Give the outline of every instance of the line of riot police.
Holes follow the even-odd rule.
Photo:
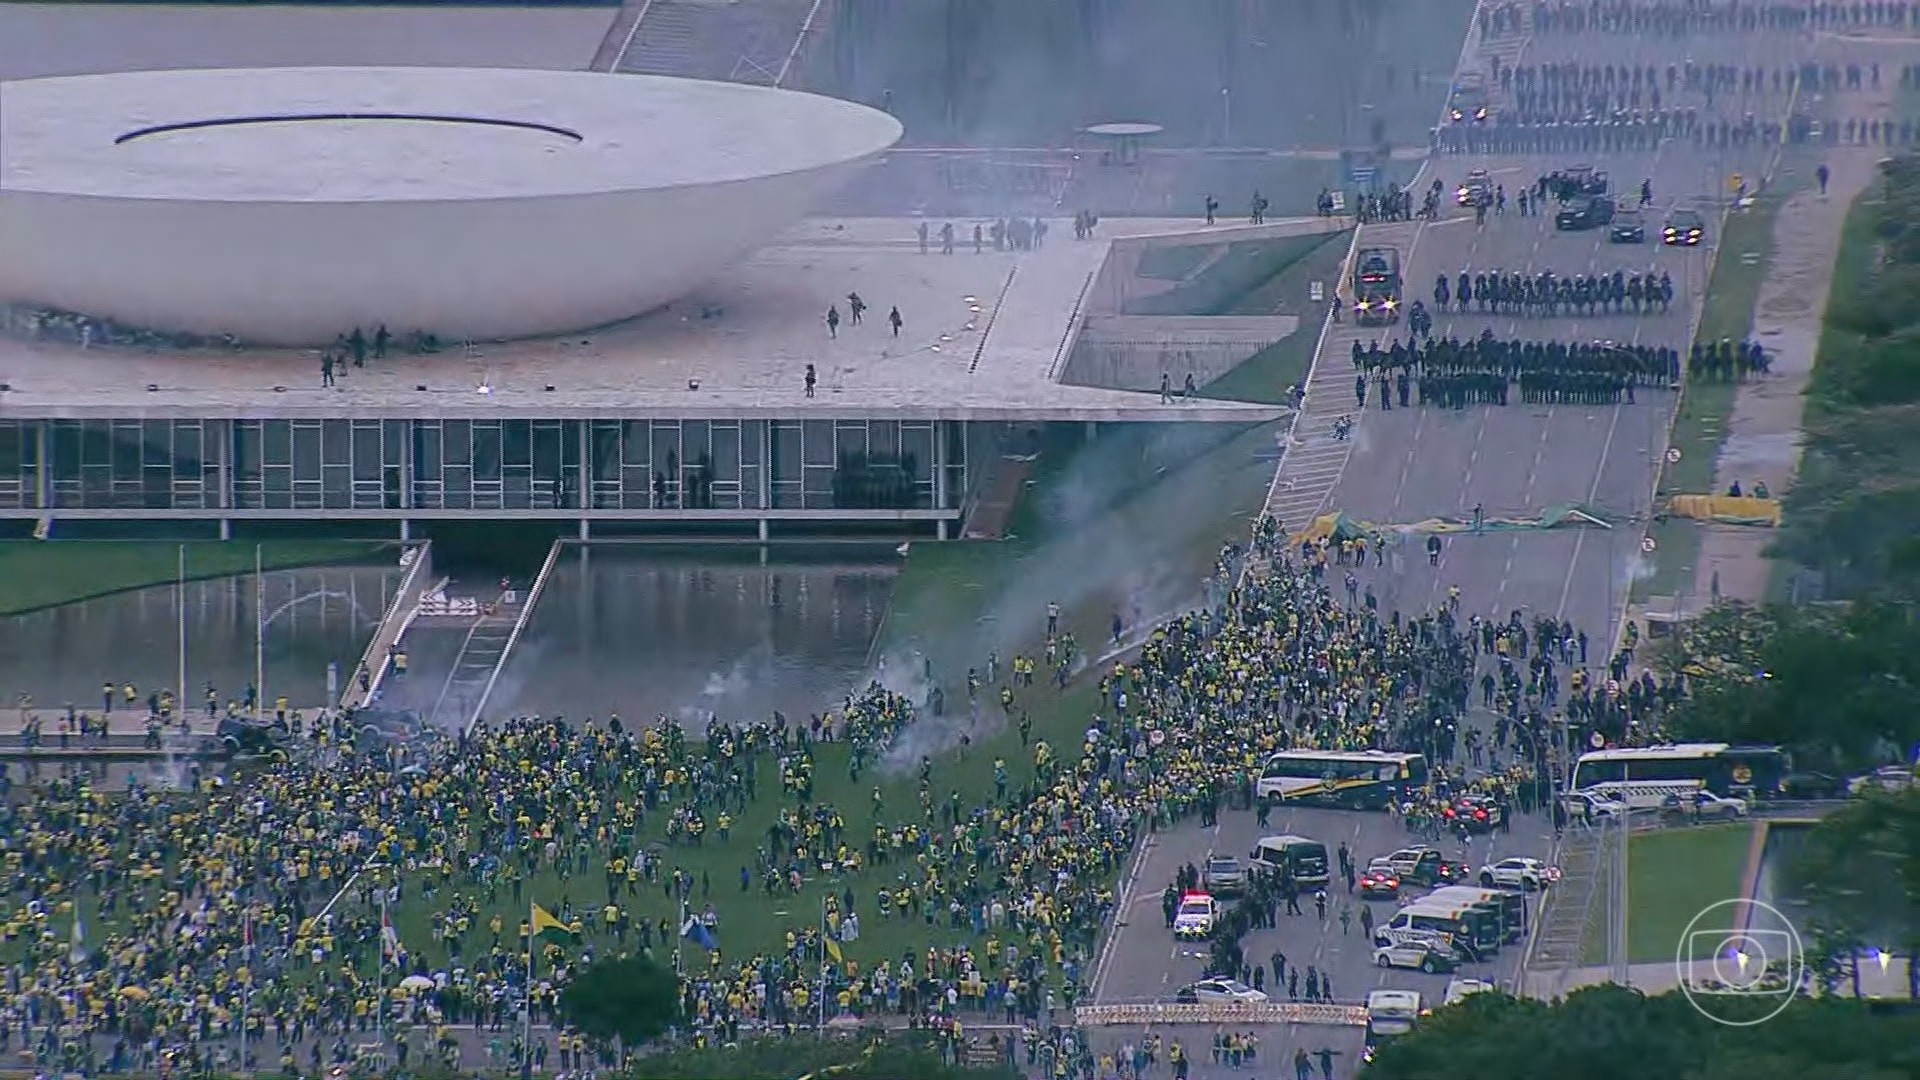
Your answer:
[[[1634,36],[1746,32],[1789,32],[1874,27],[1920,26],[1920,6],[1900,0],[1876,0],[1867,3],[1833,0],[1756,3],[1749,0],[1634,0],[1532,0],[1500,4],[1510,25],[1518,21],[1520,9],[1524,8],[1534,33],[1548,36],[1593,33]]]
[[[1751,376],[1768,374],[1772,358],[1758,342],[1747,340],[1737,343],[1726,337],[1717,342],[1693,344],[1688,360],[1688,370],[1690,378],[1722,382],[1739,381]]]
[[[1370,380],[1378,386],[1376,397],[1382,409],[1391,409],[1395,390],[1403,408],[1416,388],[1420,404],[1459,408],[1469,404],[1508,404],[1509,387],[1517,383],[1523,402],[1553,404],[1609,404],[1623,400],[1633,404],[1635,387],[1674,386],[1679,378],[1679,353],[1669,347],[1605,342],[1580,343],[1499,339],[1489,330],[1471,339],[1444,338],[1395,342],[1383,349],[1377,342],[1353,345],[1352,359],[1356,372],[1355,394],[1359,407],[1366,406]]]
[[[1652,315],[1668,312],[1674,295],[1673,281],[1666,272],[1629,273],[1619,270],[1607,273],[1560,276],[1549,270],[1533,274],[1497,271],[1471,274],[1463,269],[1452,286],[1446,274],[1437,277],[1432,296],[1437,309],[1532,317],[1586,317],[1610,314]]]

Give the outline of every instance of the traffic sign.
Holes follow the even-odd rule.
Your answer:
[[[1377,175],[1377,169],[1370,165],[1355,165],[1349,168],[1349,181],[1357,186],[1370,186],[1374,181]]]

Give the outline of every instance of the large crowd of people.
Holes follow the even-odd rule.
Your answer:
[[[1295,545],[1270,521],[1247,552],[1223,550],[1215,603],[1156,628],[1136,655],[1082,676],[1097,681],[1100,705],[1073,746],[1033,737],[1024,715],[1038,695],[1059,693],[1019,661],[988,673],[1031,768],[994,761],[992,790],[960,791],[921,758],[914,803],[857,807],[826,800],[817,775],[828,746],[859,785],[915,717],[912,701],[875,685],[808,723],[710,724],[698,739],[668,720],[642,730],[524,718],[441,740],[426,761],[354,750],[345,724],[311,723],[290,757],[185,791],[97,789],[82,778],[60,778],[0,808],[9,848],[0,891],[9,963],[0,1033],[45,1066],[84,1071],[154,1068],[165,1060],[205,1062],[247,1030],[251,1053],[296,1069],[349,1060],[381,1031],[397,1052],[584,1057],[586,1050],[553,1029],[555,988],[571,966],[618,951],[681,955],[687,914],[717,938],[717,949],[684,946],[685,1010],[696,1042],[839,1017],[1026,1025],[1025,1047],[1041,1045],[1052,1009],[1073,1004],[1134,837],[1212,805],[1246,805],[1264,755],[1289,746],[1412,748],[1430,754],[1444,780],[1471,754],[1495,788],[1525,781],[1524,756],[1500,762],[1509,729],[1544,739],[1576,632],[1461,616],[1456,599],[1426,612],[1382,612],[1374,595],[1333,581],[1366,562],[1366,548],[1348,539]],[[735,897],[755,892],[821,912],[820,922],[749,954],[727,944],[754,933],[730,919]],[[581,934],[577,949],[546,948],[528,985],[526,912],[537,901]],[[918,921],[922,946],[889,957],[868,952],[860,924]],[[1484,762],[1462,719],[1480,701],[1502,712],[1494,761]],[[714,881],[698,850],[738,835],[738,881]],[[1499,684],[1482,695],[1475,673],[1497,642]],[[526,1001],[539,1028],[524,1046],[517,1018]],[[1576,674],[1573,698],[1592,689]]]

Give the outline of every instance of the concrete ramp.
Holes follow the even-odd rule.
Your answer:
[[[1196,386],[1203,386],[1226,374],[1262,350],[1299,330],[1299,316],[1166,316],[1100,315],[1088,317],[1061,378],[1071,384],[1147,392],[1158,391],[1164,373],[1177,392],[1190,374]]]

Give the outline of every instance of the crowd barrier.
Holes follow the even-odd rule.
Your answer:
[[[1366,1011],[1363,1005],[1350,1005],[1268,1001],[1192,1003],[1152,1002],[1084,1005],[1074,1009],[1075,1023],[1082,1027],[1252,1024],[1257,1025],[1299,1024],[1365,1027]]]

